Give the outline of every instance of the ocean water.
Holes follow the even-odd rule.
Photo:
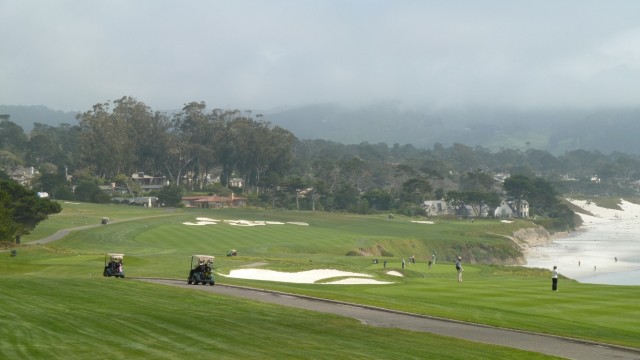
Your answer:
[[[554,265],[558,267],[558,272],[565,276],[583,283],[622,285],[640,285],[640,218],[636,217],[606,219],[583,216],[586,226],[567,237],[555,240],[551,245],[533,248],[526,256],[528,267],[532,267],[552,269]]]

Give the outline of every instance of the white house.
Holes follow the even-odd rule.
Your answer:
[[[425,210],[427,216],[437,216],[451,214],[449,205],[446,201],[442,200],[429,200],[423,202],[423,207]]]
[[[529,217],[529,203],[525,200],[521,200],[518,205],[511,201],[507,201],[503,200],[499,206],[494,210],[494,217],[499,218],[503,218],[522,217],[524,218]]]

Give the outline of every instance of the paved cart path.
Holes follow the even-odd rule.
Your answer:
[[[198,285],[188,285],[186,281],[165,279],[136,278],[139,280],[225,295],[303,309],[334,314],[357,319],[365,324],[374,326],[395,328],[432,333],[472,341],[508,347],[573,359],[599,360],[604,359],[640,359],[640,349],[634,349],[614,346],[580,340],[507,329],[425,316],[374,307],[264,290],[225,285],[206,286]]]

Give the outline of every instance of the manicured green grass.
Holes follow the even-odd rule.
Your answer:
[[[446,258],[449,253],[497,250],[509,242],[498,234],[508,234],[526,222],[507,224],[496,221],[437,221],[432,225],[411,223],[409,218],[300,212],[284,212],[252,210],[206,210],[182,209],[169,212],[165,209],[151,209],[92,205],[87,208],[99,219],[99,214],[121,219],[138,218],[69,234],[65,239],[41,246],[23,246],[16,257],[0,254],[0,280],[3,290],[0,306],[7,314],[16,313],[17,319],[2,329],[16,327],[24,313],[38,312],[39,297],[45,297],[52,307],[61,308],[72,302],[67,295],[82,291],[82,304],[126,317],[126,322],[134,322],[135,313],[146,314],[138,307],[167,309],[176,306],[170,320],[154,320],[151,314],[132,327],[157,329],[146,337],[164,338],[166,343],[177,341],[162,333],[168,326],[197,337],[181,319],[197,322],[198,317],[209,319],[225,318],[229,309],[214,306],[224,301],[213,295],[197,294],[124,279],[104,279],[101,275],[105,252],[124,252],[127,277],[141,276],[186,279],[192,253],[215,254],[218,283],[238,284],[366,304],[511,328],[524,329],[636,347],[640,347],[640,309],[637,305],[640,287],[589,285],[561,279],[559,293],[550,292],[550,275],[548,271],[513,267],[465,264],[465,283],[457,284],[453,265]],[[340,358],[389,357],[415,349],[415,358],[428,357],[426,351],[437,357],[442,346],[465,349],[465,343],[447,339],[401,331],[343,326],[348,320],[336,318],[337,326],[320,330],[329,341],[323,343],[300,329],[292,333],[303,333],[312,358],[330,357],[335,346]],[[222,276],[231,270],[264,262],[264,268],[292,271],[327,268],[366,273],[377,279],[395,282],[390,285],[341,285],[295,284],[234,279]],[[285,319],[292,313],[304,318],[299,323],[324,324],[327,315],[301,314],[293,310],[227,299],[232,303],[262,311],[269,321],[244,322],[245,330],[287,327]],[[181,224],[199,218],[308,222],[311,226],[277,225],[242,227],[227,225],[188,226]],[[244,348],[265,347],[256,351],[271,355],[268,344],[281,344],[265,335],[267,340],[260,346],[254,342],[244,345],[221,334],[220,338],[236,345],[225,347],[210,339],[203,348],[221,348],[221,357],[238,358]],[[60,217],[64,226],[86,216],[81,204],[72,209],[64,205],[63,212],[46,221],[49,234],[62,227],[57,222]],[[164,358],[149,351],[156,346],[147,340],[137,349],[118,348],[128,353]],[[427,269],[426,260],[435,248],[440,261],[431,269]],[[401,269],[400,260],[416,254],[418,262]],[[193,303],[179,300],[197,298],[212,306],[195,309]],[[434,344],[409,346],[400,339],[426,344],[424,338],[436,339]],[[285,352],[284,343],[273,353],[281,357],[300,357]],[[228,249],[238,249],[239,257],[225,257]],[[117,305],[122,291],[126,292],[126,306]],[[405,276],[397,277],[386,274],[388,270],[399,270]],[[100,333],[98,322],[95,318],[89,330]],[[46,332],[52,331],[44,321],[36,326]],[[380,356],[370,356],[377,347],[385,347]],[[94,341],[87,349],[107,349]],[[375,252],[381,248],[394,256],[384,257]],[[22,307],[12,309],[13,299],[18,297]],[[12,340],[0,349],[13,348],[18,344]],[[495,355],[490,358],[510,358],[516,355]],[[464,350],[459,358],[474,358]],[[382,268],[382,259],[388,259],[387,269]],[[19,296],[12,293],[23,288],[25,293]],[[155,321],[166,322],[173,325],[149,324]],[[160,353],[176,354],[161,347]],[[379,258],[379,264],[372,264],[373,257]],[[458,358],[448,350],[447,357]],[[351,342],[366,344],[360,348]],[[353,253],[366,256],[346,256]]]
[[[59,230],[79,227],[89,225],[96,225],[100,223],[102,217],[108,217],[112,222],[125,221],[141,217],[160,216],[170,216],[174,211],[169,209],[159,208],[149,208],[134,206],[127,206],[111,204],[106,205],[86,203],[80,203],[61,201],[60,203],[63,208],[62,213],[50,215],[48,221],[41,222],[31,233],[22,237],[22,243],[27,243],[31,241],[43,238],[53,234]]]
[[[3,260],[1,283],[3,291],[0,301],[0,359],[192,359],[201,358],[234,359],[250,358],[265,359],[297,358],[318,359],[391,359],[400,356],[407,359],[441,358],[464,359],[508,358],[535,359],[552,358],[537,354],[458,340],[422,333],[366,326],[353,319],[272,305],[125,279],[105,278],[98,276],[84,278],[63,276],[68,265],[62,265],[58,274],[53,273],[49,276],[29,274],[7,265]]]

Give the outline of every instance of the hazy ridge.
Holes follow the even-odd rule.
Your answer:
[[[291,131],[298,139],[322,139],[345,144],[356,144],[363,143],[410,144],[420,148],[431,148],[436,144],[447,146],[458,143],[473,147],[479,146],[493,150],[535,148],[558,155],[571,150],[596,150],[606,154],[613,152],[640,154],[640,141],[636,138],[640,131],[640,108],[605,108],[586,110],[553,109],[549,110],[521,110],[472,107],[448,110],[427,110],[405,109],[394,103],[381,103],[368,106],[350,107],[333,104],[317,104],[276,111],[254,112],[263,115],[262,119]],[[49,109],[45,106],[22,106],[0,105],[0,114],[10,114],[10,120],[22,127],[26,133],[30,132],[35,122],[55,126],[64,123],[76,125],[75,113]]]

